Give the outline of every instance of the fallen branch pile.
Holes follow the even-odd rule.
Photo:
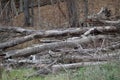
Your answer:
[[[108,63],[106,62],[109,61],[116,59],[119,59],[120,53],[118,52],[119,51],[120,47],[120,41],[119,43],[120,38],[119,37],[115,38],[120,34],[120,29],[118,25],[120,21],[114,21],[98,20],[101,21],[103,23],[107,24],[111,24],[107,26],[99,26],[93,27],[75,28],[71,28],[63,30],[64,29],[58,30],[49,30],[45,31],[25,29],[18,27],[0,27],[0,33],[2,34],[7,32],[11,32],[15,34],[18,34],[21,35],[17,37],[7,41],[0,43],[0,51],[1,49],[0,57],[2,57],[5,62],[19,65],[20,66],[19,64],[23,63],[24,64],[32,64],[32,68],[33,67],[40,70],[35,73],[32,75],[41,74],[55,73],[61,70],[64,70],[74,68],[72,69],[90,65],[95,65]],[[34,44],[31,46],[25,48],[17,49],[11,48],[18,45],[26,43],[29,41],[35,40],[38,39],[39,39],[40,43],[36,44]],[[111,53],[114,51],[118,51],[116,53]],[[116,38],[118,42],[114,41],[115,39]],[[113,24],[112,26],[110,25]]]

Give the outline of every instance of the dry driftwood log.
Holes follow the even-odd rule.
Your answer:
[[[79,44],[83,43],[94,42],[92,41],[102,39],[106,38],[106,37],[102,35],[97,35],[99,36],[91,36],[79,39],[73,40],[69,40],[58,42],[51,43],[47,43],[42,45],[37,45],[33,47],[30,47],[19,50],[13,51],[9,51],[5,53],[6,55],[6,57],[14,57],[27,56],[39,53],[40,52],[47,50],[52,50],[62,48],[68,47],[75,48],[77,47],[78,49],[79,45]]]
[[[108,62],[80,62],[82,63],[77,63],[67,64],[63,64],[53,65],[52,68],[52,72],[55,73],[56,73],[61,70],[71,69],[75,69],[81,67],[87,66],[94,65],[106,64]]]

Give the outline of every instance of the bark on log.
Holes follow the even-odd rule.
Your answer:
[[[69,40],[58,42],[52,43],[48,43],[47,45],[47,43],[42,45],[38,45],[33,47],[30,47],[19,50],[6,52],[5,55],[6,53],[6,58],[13,57],[20,57],[27,56],[39,53],[39,52],[47,50],[52,50],[62,48],[68,47],[75,48],[80,46],[77,44],[92,42],[92,41],[102,39],[106,37],[101,35],[100,35],[98,36],[91,36],[79,39],[73,40]]]
[[[73,69],[86,66],[95,65],[106,64],[108,62],[80,62],[82,63],[77,63],[67,64],[63,64],[53,65],[52,68],[52,72],[55,73],[56,73],[61,70],[69,69]]]

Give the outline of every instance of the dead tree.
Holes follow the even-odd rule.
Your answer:
[[[26,26],[30,26],[30,17],[29,4],[29,0],[24,0],[24,15],[25,21],[24,25]]]
[[[87,21],[88,17],[88,0],[84,0],[84,20]],[[87,26],[87,23],[85,21],[85,26]]]
[[[20,8],[20,12],[24,11],[23,10],[23,0],[20,0],[19,2]]]
[[[77,5],[77,0],[66,0],[67,10],[68,8],[68,14],[70,27],[78,27],[79,25],[79,19]]]

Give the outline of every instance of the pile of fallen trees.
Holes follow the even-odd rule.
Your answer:
[[[95,65],[104,64],[110,61],[120,58],[120,41],[119,43],[120,37],[119,38],[120,32],[120,28],[119,23],[120,25],[120,20],[116,21],[111,21],[100,19],[96,19],[100,22],[106,24],[102,26],[89,27],[71,28],[64,29],[48,30],[34,30],[26,29],[18,27],[0,27],[0,35],[3,35],[3,33],[6,33],[18,35],[19,33],[19,36],[15,36],[10,39],[7,40],[0,43],[0,56],[2,60],[0,61],[4,63],[4,65],[12,65],[12,67],[16,67],[24,66],[20,64],[28,64],[38,70],[37,71],[31,75],[29,75],[29,77],[35,75],[42,74],[55,73],[61,70],[72,69],[90,65]],[[28,47],[19,49],[15,49],[15,46],[20,45],[21,45],[30,41],[36,40],[37,38],[39,41],[39,43],[33,45]]]
[[[16,33],[21,35],[21,37],[18,37],[11,40],[5,41],[7,42],[0,43],[0,48],[2,52],[0,55],[5,58],[3,59],[9,63],[19,64],[23,63],[26,64],[32,64],[32,67],[34,67],[41,70],[39,70],[36,72],[40,74],[46,73],[45,74],[52,72],[55,73],[59,71],[59,70],[63,70],[81,67],[81,66],[94,65],[103,64],[110,60],[119,59],[119,52],[115,53],[115,54],[110,52],[114,50],[120,49],[120,43],[118,39],[118,42],[114,42],[106,46],[105,44],[107,40],[113,41],[111,40],[115,38],[116,37],[115,34],[119,34],[120,32],[119,27],[117,26],[99,26],[97,27],[74,28],[71,28],[62,30],[49,30],[45,31],[33,30],[25,29],[17,27],[0,27],[0,32],[13,32],[15,35]],[[35,39],[39,39],[40,41],[41,42],[37,44],[33,44],[33,46],[21,49],[15,50],[10,50],[9,52],[9,48],[13,47],[17,45],[22,44],[24,43]],[[93,44],[97,46],[95,47],[93,47]],[[60,37],[61,37],[61,39],[56,39]],[[89,47],[90,44],[92,47]],[[66,39],[65,37],[66,35],[67,37]],[[62,39],[63,36],[64,38]],[[46,37],[46,41],[45,39]]]

